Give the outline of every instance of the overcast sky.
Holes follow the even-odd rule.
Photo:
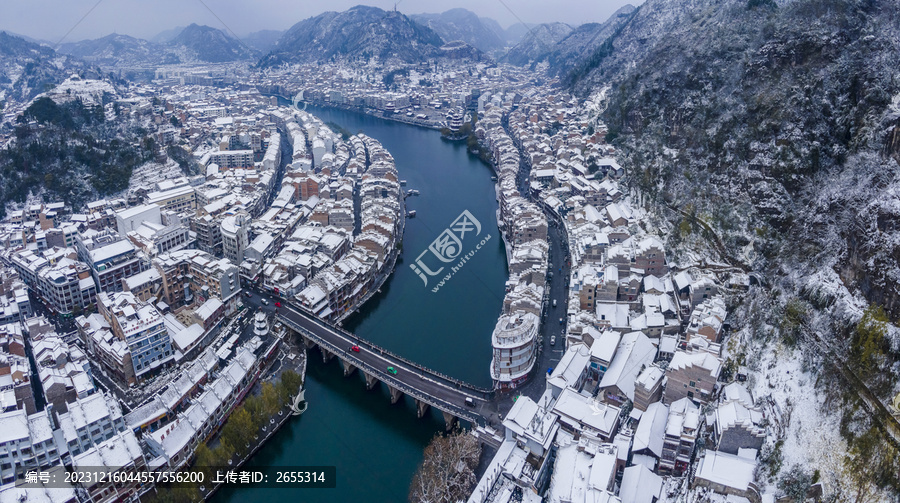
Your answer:
[[[341,11],[362,3],[389,10],[394,7],[395,1],[365,0],[256,0],[252,2],[245,0],[99,0],[37,0],[0,0],[0,29],[55,43],[64,38],[63,43],[96,38],[113,33],[125,34],[140,38],[150,38],[164,30],[195,23],[232,31],[239,36],[263,29],[286,29],[297,22],[325,11]],[[505,28],[519,21],[530,23],[560,21],[575,26],[588,22],[602,22],[622,6],[628,4],[639,5],[643,0],[453,0],[446,1],[421,0],[400,0],[396,9],[406,14],[444,11],[456,7],[467,8],[480,16],[494,18]]]

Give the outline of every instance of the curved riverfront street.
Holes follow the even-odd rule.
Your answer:
[[[405,190],[416,189],[421,195],[407,198],[407,208],[418,213],[408,221],[396,270],[381,288],[358,312],[345,320],[343,328],[377,345],[425,367],[479,387],[490,388],[490,336],[500,312],[507,273],[506,257],[495,217],[497,206],[490,167],[467,153],[464,145],[444,141],[436,131],[345,111],[308,106],[307,110],[326,122],[335,123],[351,133],[362,132],[380,141],[393,155],[400,178],[408,181]],[[369,392],[359,372],[345,378],[337,357],[324,364],[318,350],[312,350],[307,370],[306,395],[310,408],[284,428],[249,462],[248,466],[336,465],[337,469],[337,489],[299,489],[294,496],[306,501],[404,501],[423,449],[433,435],[445,429],[441,413],[431,408],[423,419],[417,419],[416,403],[409,396],[392,406],[388,388],[381,384]],[[408,266],[464,210],[468,210],[492,237],[438,293],[432,293]],[[271,489],[226,489],[215,495],[215,502],[265,503],[285,494]],[[272,302],[265,309],[275,311]]]

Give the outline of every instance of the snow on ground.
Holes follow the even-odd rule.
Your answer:
[[[582,109],[590,119],[599,121],[599,116],[606,107],[606,102],[611,86],[605,85],[598,91],[592,94],[586,101]]]
[[[810,471],[819,470],[827,494],[843,482],[844,476],[843,455],[848,447],[839,432],[840,411],[824,408],[825,396],[823,391],[815,389],[815,375],[802,371],[800,351],[788,348],[779,342],[773,345],[752,349],[761,351],[758,367],[751,380],[749,388],[758,404],[762,400],[769,423],[767,443],[774,444],[778,439],[783,440],[781,451],[783,456],[782,471],[786,471],[796,463]],[[768,486],[760,485],[761,492],[776,493],[775,480],[770,480]]]
[[[116,94],[115,88],[108,82],[103,80],[87,79],[81,79],[77,75],[73,75],[46,94],[57,102],[66,101],[71,99],[80,98],[85,104],[96,104],[102,102],[102,96],[107,93],[114,95]]]

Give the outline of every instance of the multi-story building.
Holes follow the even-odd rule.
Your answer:
[[[584,310],[593,310],[598,288],[601,283],[602,271],[590,265],[586,265],[572,271],[570,291],[578,294],[579,309]]]
[[[666,474],[673,473],[678,477],[690,464],[697,438],[702,426],[703,418],[697,406],[687,398],[683,398],[671,404],[665,430],[662,454],[658,467],[659,471]]]
[[[267,140],[266,150],[262,160],[264,170],[270,170],[274,171],[279,165],[281,160],[281,135],[278,133],[273,133]]]
[[[54,465],[73,463],[73,458],[118,435],[127,434],[134,436],[126,427],[118,401],[103,393],[99,393],[70,404],[69,411],[58,415],[51,405],[45,410],[32,414],[19,410],[0,413],[0,475],[3,485],[15,481],[17,468],[47,468]]]
[[[236,213],[238,214],[226,216],[221,223],[221,231],[223,250],[224,256],[234,264],[239,265],[244,261],[244,252],[249,245],[249,236],[250,220],[247,214],[243,212]]]
[[[326,320],[332,321],[339,318],[350,310],[369,290],[375,277],[376,257],[364,248],[355,246],[350,252],[330,267],[319,272],[297,296],[297,300],[303,308]]]
[[[540,323],[539,317],[532,313],[514,312],[500,317],[492,334],[493,357],[491,363],[491,374],[496,386],[502,388],[514,388],[525,381],[536,360],[537,350],[537,334]]]
[[[312,173],[300,172],[294,172],[284,176],[286,181],[291,183],[295,189],[295,199],[303,201],[307,201],[312,197],[319,197],[320,187],[323,186],[323,181],[319,176]]]
[[[657,401],[650,404],[642,413],[635,431],[632,449],[632,461],[636,463],[645,461],[651,470],[656,471],[659,460],[662,455],[666,424],[669,416],[669,408],[661,402]]]
[[[58,415],[58,424],[63,433],[62,439],[66,443],[60,449],[70,456],[76,456],[105,441],[120,433],[128,430],[118,401],[113,397],[105,393],[96,393],[83,399],[76,400],[69,404],[68,411]]]
[[[74,225],[63,225],[62,226],[45,230],[45,235],[46,245],[48,248],[53,247],[65,248],[70,247],[75,248],[75,240],[78,234],[78,228]]]
[[[710,343],[719,343],[721,339],[723,326],[727,313],[724,298],[717,296],[716,297],[708,298],[695,307],[691,314],[690,320],[685,335],[685,339],[689,341],[695,337],[705,337]]]
[[[715,280],[709,276],[705,275],[702,275],[695,279],[692,279],[688,288],[688,292],[692,307],[696,307],[703,302],[717,295],[718,291],[718,286]]]
[[[221,229],[222,219],[208,214],[191,219],[191,228],[196,234],[196,244],[199,249],[214,256],[222,256],[222,234]]]
[[[565,388],[561,392],[559,397],[553,405],[552,411],[559,416],[560,428],[578,437],[583,436],[591,437],[602,442],[610,442],[616,434],[619,424],[620,408],[609,404],[595,401],[582,395],[571,388]]]
[[[137,229],[144,222],[149,222],[159,224],[162,222],[161,209],[159,205],[152,204],[134,206],[116,213],[116,225],[118,233],[123,236]]]
[[[210,153],[209,160],[209,164],[216,164],[221,169],[254,168],[254,154],[253,150],[221,150],[219,151]]]
[[[622,334],[620,332],[609,330],[600,331],[590,325],[583,330],[582,338],[585,342],[590,344],[591,352],[591,370],[595,380],[600,381],[610,366],[616,354]]]
[[[92,303],[97,291],[90,269],[86,264],[77,260],[75,251],[71,249],[52,248],[40,253],[24,250],[13,252],[6,256],[8,263],[17,271],[24,282],[57,313],[67,315]]]
[[[20,322],[33,315],[31,304],[28,295],[26,285],[17,279],[16,284],[13,288],[6,289],[6,292],[0,292],[0,324]],[[13,270],[7,270],[14,273]]]
[[[68,404],[80,398],[85,398],[96,392],[91,376],[91,369],[89,361],[83,351],[76,346],[71,346],[53,331],[36,337],[31,334],[32,351],[37,368],[37,372],[46,402],[53,404],[56,411],[64,411],[68,410]]]
[[[77,317],[76,324],[79,335],[95,362],[99,364],[107,375],[116,379],[122,383],[127,384],[135,382],[133,363],[130,350],[126,342],[116,337],[111,330],[109,322],[100,314],[94,313],[87,317]]]
[[[109,292],[115,292],[122,291],[122,279],[129,277],[146,269],[147,265],[138,254],[136,248],[129,240],[125,239],[116,232],[111,230],[99,231],[88,230],[81,234],[76,240],[79,258],[89,266],[98,291]]]
[[[599,384],[599,397],[606,402],[618,406],[622,406],[628,401],[634,401],[635,395],[635,381],[642,369],[652,364],[656,355],[656,349],[648,337],[642,333],[635,331],[623,335],[619,343],[614,357]]]
[[[188,407],[171,422],[158,430],[143,435],[149,452],[164,459],[169,468],[179,468],[188,463],[196,446],[210,437],[229,415],[233,409],[244,397],[257,378],[259,365],[265,360],[259,359],[244,345],[226,367],[219,372],[219,377],[214,381],[206,384],[203,392],[196,396]]]
[[[136,380],[140,380],[150,372],[161,368],[174,361],[175,356],[170,337],[162,316],[153,305],[139,301],[130,292],[112,293],[101,292],[98,296],[98,310],[110,324],[111,331],[121,340],[125,341],[131,353],[131,358]]]
[[[225,304],[226,313],[233,312],[236,307],[236,300],[241,289],[238,267],[227,259],[219,259],[199,250],[183,250],[158,256],[152,263],[159,272],[162,279],[164,300],[167,304],[174,307],[204,302],[210,298],[217,297]]]
[[[734,454],[738,454],[740,449],[761,449],[766,437],[766,431],[763,425],[764,415],[762,411],[755,406],[751,395],[741,384],[735,382],[725,387],[722,394],[722,401],[714,413],[715,423],[713,430],[713,440],[718,451]]]
[[[649,405],[660,400],[662,393],[662,384],[665,373],[661,368],[655,365],[644,368],[637,377],[634,384],[634,398],[633,400],[634,408],[642,411],[646,411]]]
[[[31,364],[25,353],[25,342],[20,323],[11,323],[0,327],[0,406],[2,410],[23,409],[30,415],[36,411],[31,379],[33,374]]]
[[[721,498],[710,495],[712,499],[737,500],[748,501],[752,503],[759,503],[766,500],[761,497],[760,487],[753,481],[757,479],[757,459],[718,451],[706,450],[704,455],[699,459],[690,489],[702,488],[722,496]]]
[[[36,468],[40,467],[44,468],[60,463],[61,457],[60,447],[57,443],[60,436],[53,431],[49,410],[43,411],[29,415],[25,410],[15,410],[0,414],[0,476],[4,485],[15,481],[17,468],[30,467]]]
[[[181,186],[166,190],[151,192],[147,194],[147,200],[148,204],[156,204],[164,209],[179,213],[186,211],[191,211],[196,209],[196,192],[194,188],[190,186]]]
[[[665,402],[670,404],[682,398],[687,398],[697,403],[706,403],[715,388],[717,380],[722,368],[722,361],[717,357],[705,351],[701,351],[690,353],[677,350],[668,366],[666,372],[667,383],[663,397]]]
[[[181,249],[189,246],[191,241],[188,227],[184,224],[179,216],[171,213],[167,213],[164,220],[160,223],[146,221],[141,223],[133,230],[126,234],[127,238],[149,258],[155,257],[159,254]]]
[[[132,292],[136,297],[142,301],[149,301],[153,296],[158,299],[162,297],[162,278],[159,272],[156,268],[152,267],[147,270],[124,279],[123,282],[123,291]]]
[[[665,249],[662,243],[657,238],[650,236],[635,244],[634,259],[634,267],[644,270],[646,274],[648,274],[659,277],[664,275],[668,272],[668,268],[665,257]]]
[[[116,434],[103,442],[72,458],[72,465],[75,470],[94,470],[103,469],[113,479],[120,478],[125,481],[118,483],[112,483],[95,479],[81,484],[91,501],[100,503],[139,500],[138,496],[149,490],[148,486],[126,475],[147,470],[147,464],[139,442],[133,432],[125,431]]]

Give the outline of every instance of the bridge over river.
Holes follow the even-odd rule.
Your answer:
[[[430,406],[442,412],[448,429],[452,428],[458,419],[463,419],[475,425],[484,426],[492,409],[489,404],[496,398],[493,390],[475,386],[442,374],[406,359],[340,328],[333,326],[294,306],[289,301],[281,300],[282,306],[278,310],[275,318],[300,336],[308,348],[318,347],[326,361],[336,356],[342,365],[345,377],[358,370],[364,375],[367,388],[372,389],[382,381],[389,389],[392,403],[396,403],[406,394],[414,399],[419,417],[424,416]],[[359,347],[358,353],[350,348],[355,345]],[[388,372],[391,366],[397,373]]]

